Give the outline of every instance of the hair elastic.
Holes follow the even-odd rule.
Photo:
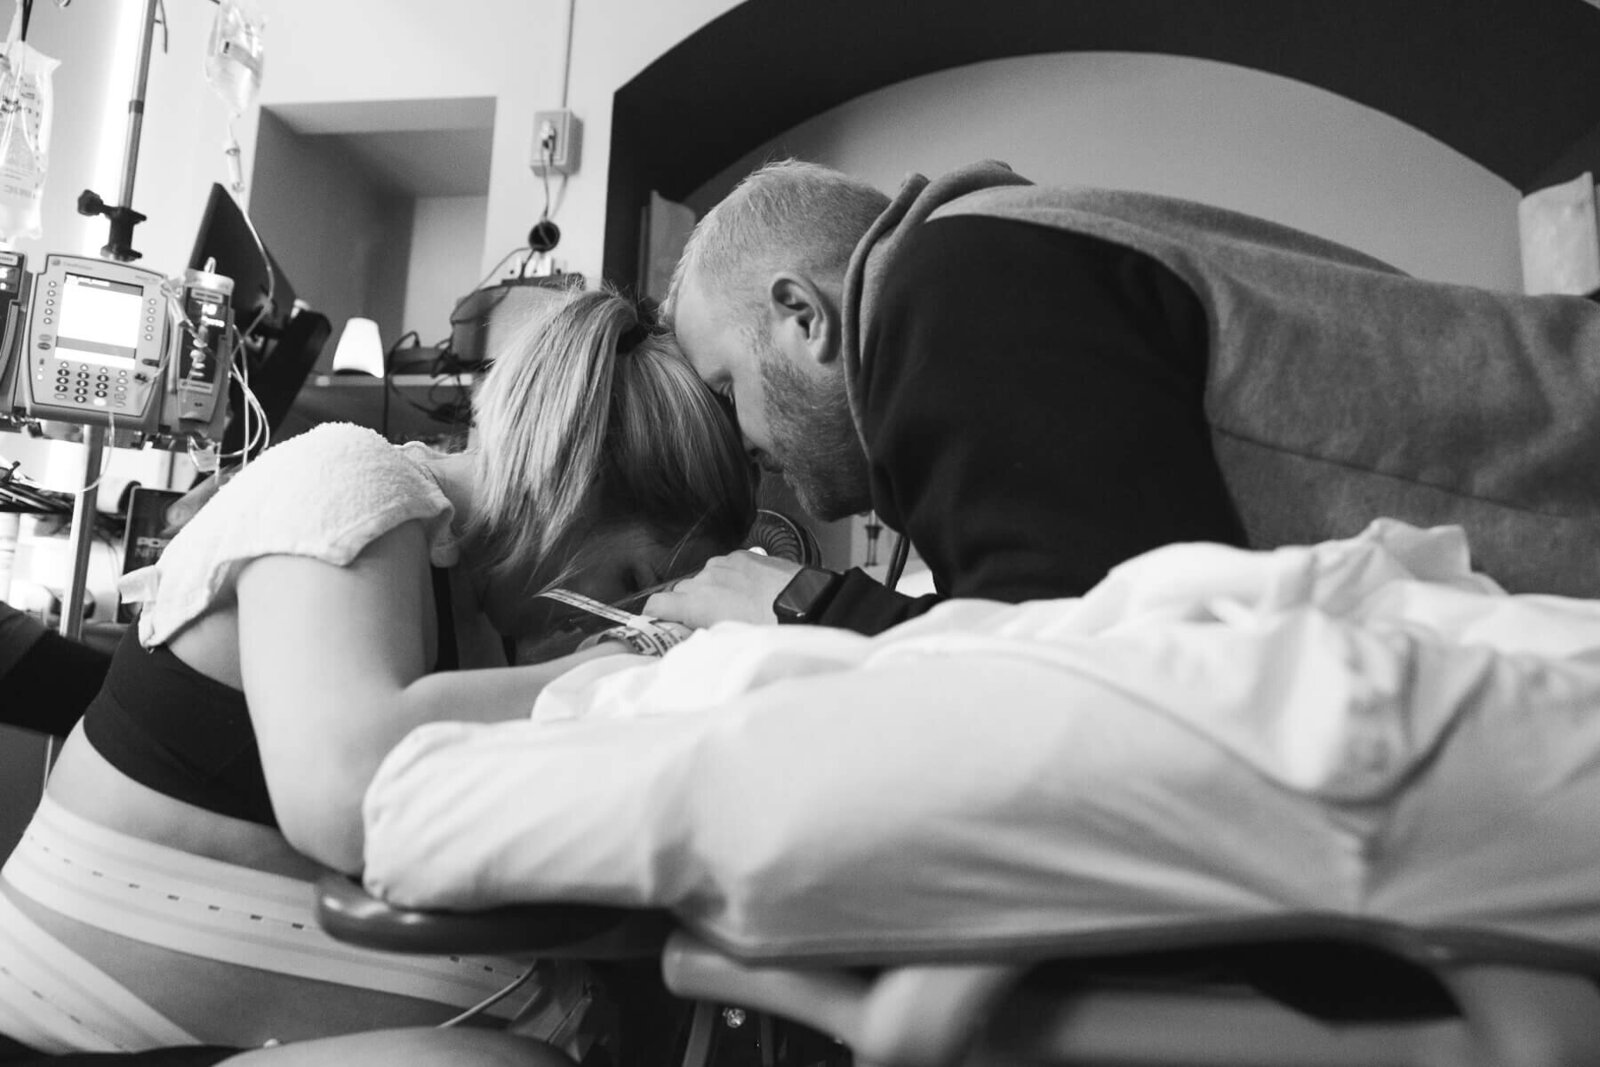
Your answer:
[[[620,354],[627,354],[632,352],[640,346],[649,336],[651,332],[651,326],[644,321],[640,321],[621,334],[618,343],[618,350]]]

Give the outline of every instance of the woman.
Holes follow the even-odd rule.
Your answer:
[[[619,650],[612,642],[546,664],[507,667],[507,646],[534,633],[546,611],[536,593],[555,586],[613,601],[686,572],[739,542],[754,514],[752,474],[735,425],[665,334],[642,323],[634,306],[612,293],[575,291],[526,326],[491,369],[474,399],[474,443],[462,454],[392,446],[360,427],[326,426],[274,447],[219,492],[168,546],[159,564],[124,578],[124,592],[144,602],[137,630],[118,650],[105,686],[62,751],[42,806],[0,881],[0,959],[28,951],[41,959],[31,985],[0,971],[0,1031],[43,1051],[204,1043],[245,1048],[380,1028],[436,1024],[516,977],[515,963],[387,957],[331,943],[314,928],[309,883],[329,868],[352,874],[362,867],[361,797],[380,759],[413,726],[440,719],[496,720],[526,715],[544,683],[578,661]],[[562,1018],[561,989],[545,984],[546,1015]]]

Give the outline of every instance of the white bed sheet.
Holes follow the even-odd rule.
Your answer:
[[[1600,948],[1600,834],[1600,603],[1506,594],[1471,570],[1462,533],[1381,521],[1353,539],[1259,554],[1205,544],[1169,546],[1124,564],[1085,598],[1012,605],[957,600],[875,638],[821,629],[719,625],[696,635],[658,662],[619,656],[580,667],[544,693],[529,720],[495,725],[439,723],[415,731],[385,760],[367,796],[367,887],[400,905],[459,908],[562,899],[671,909],[700,934],[751,959],[843,958],[967,952],[1131,926],[1313,909],[1492,928]]]

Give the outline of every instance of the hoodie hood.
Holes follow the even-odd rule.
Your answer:
[[[841,337],[847,394],[856,428],[865,448],[858,387],[861,371],[861,347],[863,324],[869,321],[883,283],[883,278],[903,238],[941,207],[967,194],[1000,186],[1032,185],[1003,162],[988,160],[963,167],[932,181],[917,172],[907,177],[895,197],[858,243],[847,268],[842,296],[842,326]]]

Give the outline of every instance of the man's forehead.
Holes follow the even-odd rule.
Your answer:
[[[679,344],[695,368],[702,376],[720,369],[716,364],[720,361],[716,348],[717,333],[716,324],[718,320],[704,287],[695,273],[691,272],[684,280],[676,295],[673,311],[673,325]]]

